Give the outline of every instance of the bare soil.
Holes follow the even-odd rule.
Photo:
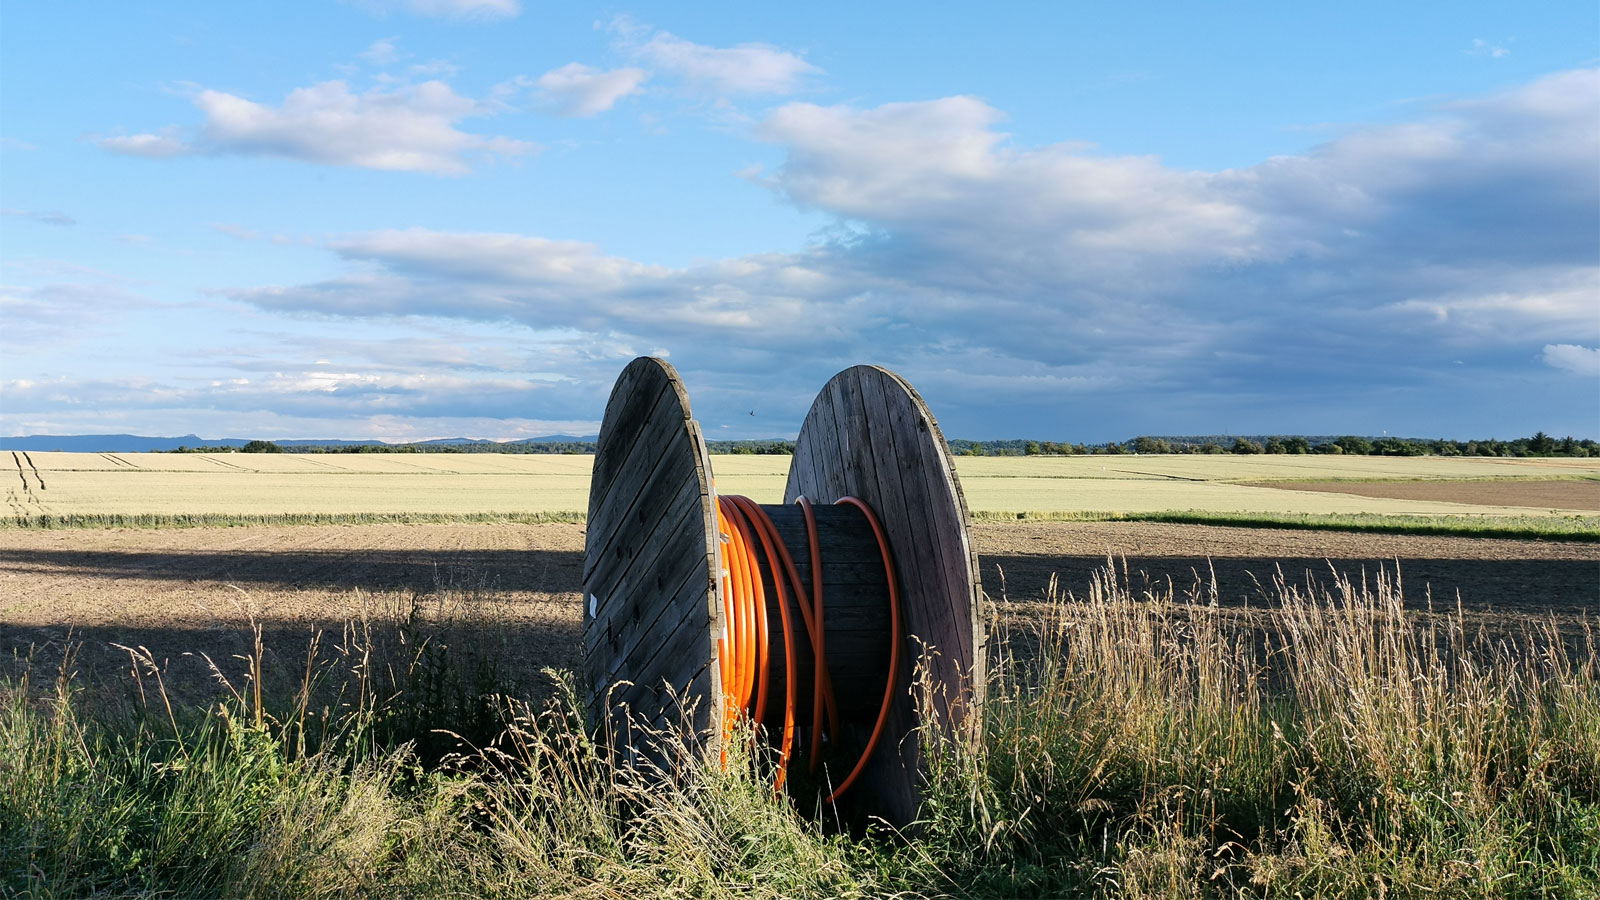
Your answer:
[[[203,654],[235,678],[253,642],[251,622],[261,625],[271,664],[291,672],[300,668],[312,635],[322,629],[325,648],[340,642],[345,622],[364,619],[395,630],[425,622],[431,628],[409,631],[469,647],[498,646],[506,656],[508,688],[530,694],[548,684],[541,667],[578,668],[583,526],[470,524],[127,530],[0,531],[0,669],[20,670],[32,653],[35,669],[56,665],[69,639],[81,645],[76,666],[89,683],[127,674],[130,656],[115,645],[147,648],[179,693],[219,690]],[[986,590],[1002,610],[1019,611],[1042,599],[1053,574],[1062,593],[1085,594],[1093,574],[1111,559],[1134,587],[1201,592],[1214,575],[1220,604],[1265,606],[1273,577],[1330,584],[1337,575],[1359,581],[1398,566],[1410,605],[1454,608],[1458,600],[1475,617],[1494,620],[1549,618],[1579,629],[1600,609],[1600,544],[1134,523],[1017,522],[979,524],[972,529]]]
[[[1274,482],[1258,483],[1250,486],[1287,490],[1336,493],[1378,498],[1448,502],[1477,505],[1504,506],[1557,510],[1600,511],[1600,481],[1578,480],[1516,481],[1329,482]]]

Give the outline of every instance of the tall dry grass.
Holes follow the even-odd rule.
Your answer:
[[[144,668],[145,702],[115,709],[84,702],[69,663],[37,685],[31,673],[0,688],[0,868],[6,893],[29,895],[424,896],[658,896],[1583,897],[1600,893],[1600,673],[1593,632],[1569,634],[1532,618],[1493,634],[1471,629],[1459,611],[1408,612],[1395,576],[1318,587],[1277,582],[1259,610],[1220,609],[1211,594],[1138,593],[1110,566],[1083,596],[998,604],[1009,613],[994,625],[990,691],[981,742],[924,734],[930,776],[920,820],[905,832],[840,833],[772,795],[759,758],[737,748],[728,767],[698,756],[672,734],[658,735],[664,767],[617,762],[581,723],[571,677],[553,672],[554,696],[535,706],[489,695],[481,680],[493,661],[424,660],[425,625],[409,613],[353,624],[337,641],[339,653],[310,653],[276,700],[260,649],[224,701],[205,709],[169,709],[155,669]],[[446,751],[418,754],[426,740],[448,740]],[[497,711],[492,729],[477,728],[485,705]],[[429,678],[386,675],[430,667]]]

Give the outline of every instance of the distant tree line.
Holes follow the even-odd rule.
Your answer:
[[[285,452],[285,448],[271,441],[253,440],[239,446],[226,445],[189,447],[181,445],[175,449],[167,452],[180,453],[206,453],[210,454],[239,452],[254,453],[280,453]]]
[[[706,442],[708,452],[714,454],[791,455],[795,447],[795,442],[787,440],[771,440],[757,441],[745,440],[739,441],[720,440]]]
[[[1530,437],[1506,441],[1494,439],[1464,441],[1389,437],[1275,435],[1170,437],[1140,436],[1127,441],[1093,444],[1019,439],[986,441],[956,439],[949,442],[953,454],[969,456],[1005,456],[1143,454],[1327,454],[1398,456],[1555,457],[1600,457],[1600,444],[1592,439],[1554,438],[1541,431]],[[241,446],[179,446],[173,453],[430,453],[593,454],[597,445],[592,441],[495,442],[391,444],[281,445],[271,441],[253,440]],[[787,439],[707,441],[708,452],[721,454],[787,455],[794,451],[795,443]]]
[[[1092,444],[1026,440],[973,441],[950,440],[951,451],[958,455],[994,456],[1074,455],[1085,454],[1340,454],[1394,456],[1560,457],[1600,457],[1600,444],[1592,439],[1554,438],[1541,431],[1530,437],[1507,440],[1488,439],[1468,441],[1388,437],[1275,435],[1162,437],[1140,436],[1127,441]]]

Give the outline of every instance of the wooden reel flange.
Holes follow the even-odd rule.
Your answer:
[[[815,505],[826,615],[827,663],[841,715],[840,734],[831,736],[843,755],[865,746],[882,707],[889,655],[887,582],[878,545],[864,514],[834,501],[853,495],[874,510],[892,549],[899,588],[902,647],[883,733],[841,810],[858,822],[869,815],[903,826],[915,816],[922,778],[916,729],[925,723],[918,693],[927,685],[934,725],[956,735],[974,736],[984,693],[984,651],[979,614],[981,586],[968,532],[967,510],[944,438],[922,399],[902,378],[880,367],[857,366],[835,375],[818,395],[799,433],[782,506],[763,506],[802,572],[809,572],[809,546],[794,501],[803,494]],[[583,593],[587,712],[621,753],[646,752],[649,732],[683,727],[693,745],[716,747],[724,728],[718,639],[725,627],[716,495],[709,456],[680,378],[666,361],[642,356],[624,368],[608,401],[596,451],[588,514]],[[801,685],[815,663],[805,642],[795,639]],[[769,621],[777,622],[776,593],[768,590]],[[791,635],[774,634],[778,654]]]

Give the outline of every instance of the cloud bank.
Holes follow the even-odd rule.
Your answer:
[[[537,236],[405,230],[350,235],[327,245],[352,265],[346,276],[310,284],[240,289],[233,296],[260,307],[345,317],[428,316],[572,329],[574,341],[666,346],[691,371],[737,373],[749,392],[797,398],[839,366],[867,358],[897,366],[961,404],[1023,404],[1055,416],[1088,395],[1107,408],[1140,396],[1169,413],[1212,401],[1245,407],[1269,384],[1290,399],[1353,415],[1405,382],[1440,395],[1473,390],[1475,380],[1524,375],[1531,355],[1559,369],[1587,372],[1600,331],[1593,298],[1600,294],[1600,181],[1592,161],[1600,154],[1600,71],[1555,74],[1511,92],[1441,105],[1417,121],[1362,130],[1298,154],[1219,172],[1178,170],[1153,157],[1107,156],[1082,143],[1019,148],[1004,134],[1004,113],[971,96],[863,107],[790,103],[767,115],[756,134],[784,150],[784,163],[755,179],[782,201],[829,214],[840,224],[829,239],[804,251],[755,255],[685,268],[659,267],[608,255],[599,247]]]

